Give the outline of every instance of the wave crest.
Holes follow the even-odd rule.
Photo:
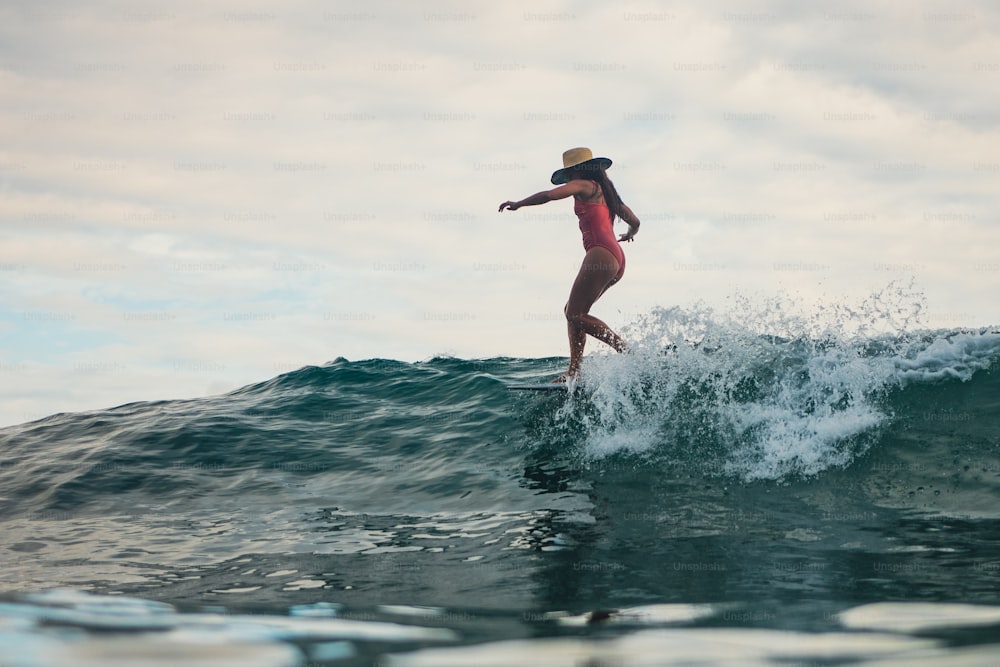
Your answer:
[[[951,378],[966,381],[978,370],[989,368],[1000,355],[1000,335],[987,332],[933,332],[914,329],[924,312],[924,297],[909,286],[893,283],[858,304],[824,303],[804,314],[801,305],[787,295],[765,299],[735,296],[726,312],[701,304],[688,308],[658,308],[637,319],[622,331],[633,347],[627,355],[596,354],[585,359],[586,390],[566,403],[552,421],[553,432],[571,436],[584,458],[595,459],[622,453],[637,454],[747,481],[812,476],[831,467],[845,467],[865,452],[894,417],[887,396],[907,383]]]

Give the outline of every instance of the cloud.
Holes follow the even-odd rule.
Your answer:
[[[19,380],[0,396],[1,420],[138,399],[186,396],[271,377],[275,372],[340,356],[418,359],[444,352],[468,356],[563,354],[565,343],[560,311],[580,258],[579,234],[568,202],[499,214],[498,202],[544,190],[564,148],[585,144],[615,160],[610,174],[644,226],[628,253],[628,276],[596,306],[617,327],[654,306],[704,301],[723,304],[735,291],[795,290],[808,299],[855,298],[896,279],[914,278],[929,300],[930,325],[977,326],[999,320],[995,182],[1000,144],[999,12],[987,2],[916,5],[761,1],[734,7],[729,3],[434,2],[406,7],[381,1],[348,8],[304,0],[290,4],[198,3],[7,3],[0,14],[0,270],[5,295],[3,370]],[[96,363],[89,383],[65,382],[76,366]]]

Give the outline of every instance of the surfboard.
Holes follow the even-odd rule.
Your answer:
[[[567,391],[569,386],[565,383],[553,383],[518,384],[514,384],[508,385],[508,389],[520,391]]]

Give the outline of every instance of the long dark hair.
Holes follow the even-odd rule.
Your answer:
[[[601,188],[605,202],[609,210],[612,223],[621,216],[622,209],[624,205],[613,183],[607,175],[605,168],[595,165],[588,165],[583,168],[574,170],[570,175],[571,179],[575,174],[585,179],[596,182]]]

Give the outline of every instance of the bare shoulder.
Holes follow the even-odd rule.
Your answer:
[[[579,192],[575,193],[576,198],[585,203],[604,203],[603,191],[598,183],[594,181],[584,180],[571,181],[578,185]]]

